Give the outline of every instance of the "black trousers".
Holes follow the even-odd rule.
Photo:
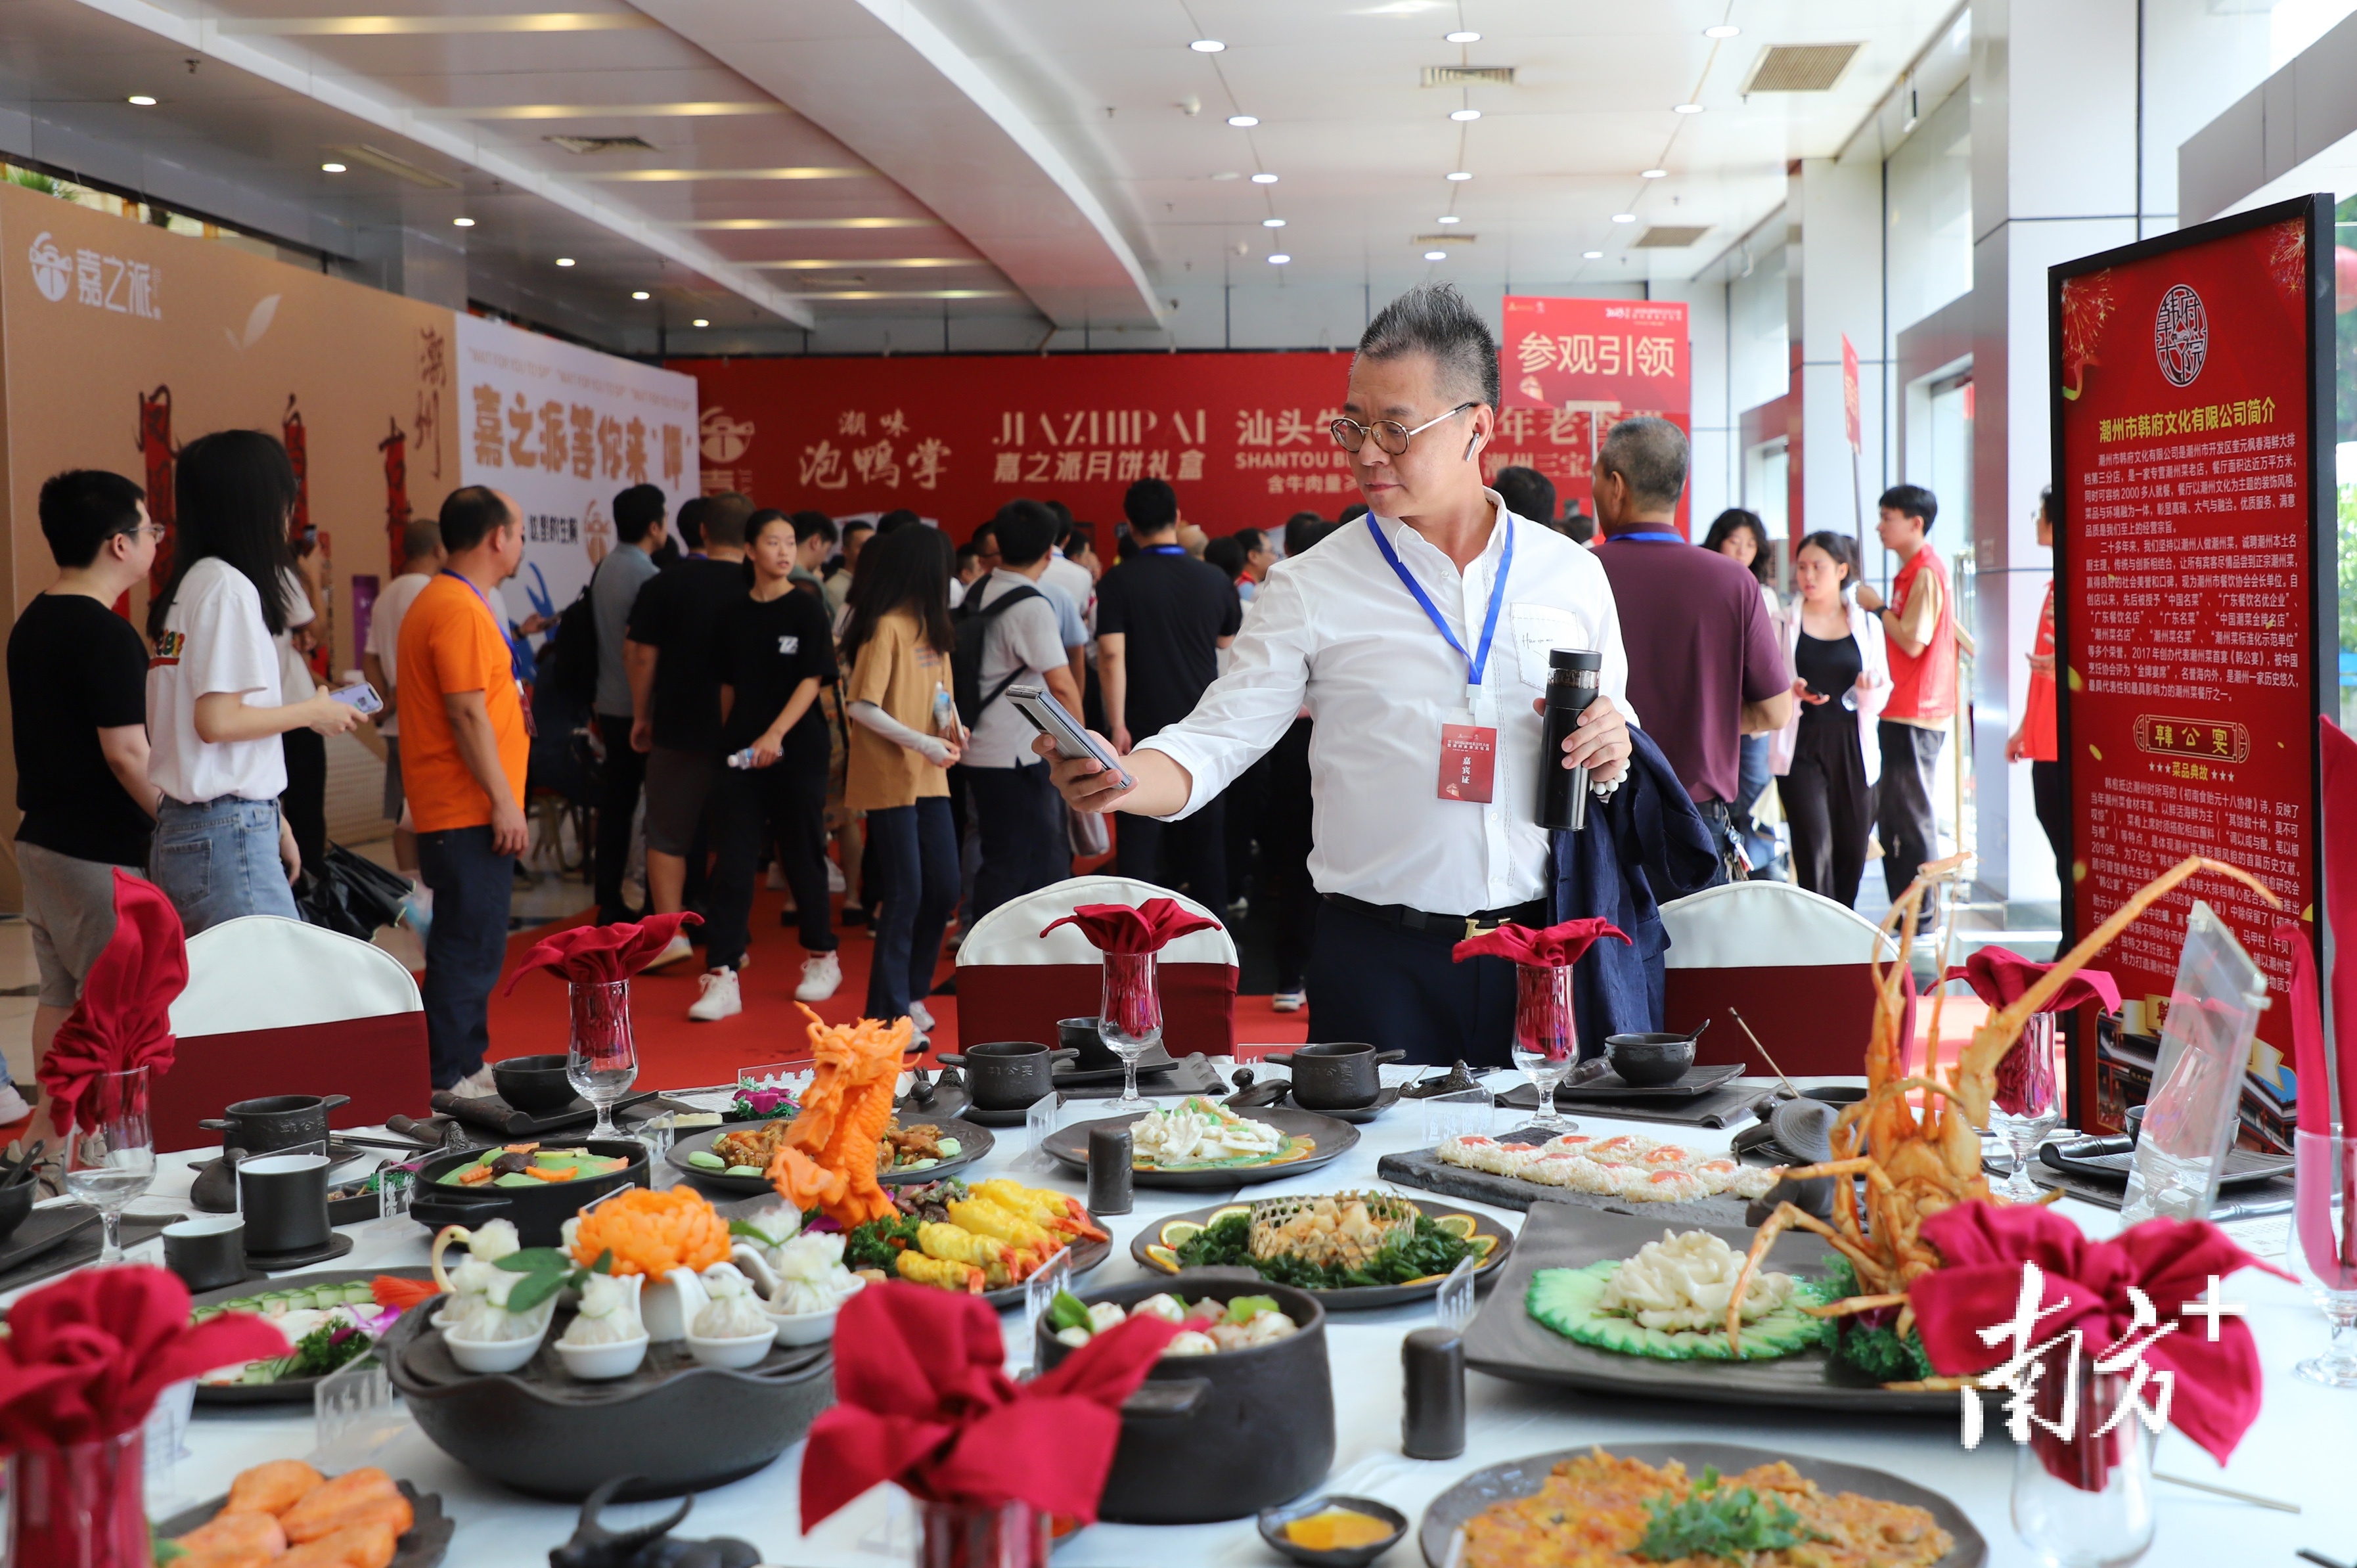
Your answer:
[[[1780,796],[1791,832],[1794,882],[1803,888],[1855,908],[1872,825],[1873,800],[1866,779],[1859,734],[1855,719],[1845,712],[1831,722],[1813,725],[1804,716],[1797,729],[1794,755],[1788,774],[1779,781]]]
[[[1516,994],[1514,965],[1490,956],[1453,962],[1453,942],[1445,936],[1412,931],[1320,900],[1308,975],[1310,1041],[1370,1042],[1379,1050],[1402,1049],[1410,1063],[1443,1065],[1460,1058],[1477,1071],[1512,1066],[1511,1045]]]
[[[287,784],[279,800],[296,843],[303,867],[316,875],[323,872],[327,848],[325,812],[327,769],[324,736],[307,728],[281,734]]]
[[[1260,829],[1265,886],[1276,901],[1277,922],[1273,947],[1278,992],[1301,990],[1319,919],[1320,901],[1312,883],[1307,863],[1313,845],[1313,801],[1308,764],[1312,721],[1297,717],[1268,755],[1268,789]]]
[[[1250,896],[1253,890],[1249,886],[1253,842],[1262,834],[1271,763],[1265,755],[1239,775],[1223,793],[1228,860],[1226,884],[1230,899]]]
[[[1014,768],[971,767],[966,770],[981,838],[981,863],[977,877],[974,915],[977,922],[1001,905],[1070,876],[1072,860],[1064,804],[1050,779],[1049,763],[1043,760]]]
[[[630,746],[631,718],[599,713],[595,717],[606,752],[595,854],[595,884],[599,922],[608,924],[636,918],[624,902],[622,887],[629,857],[635,813],[644,778],[646,757]]]
[[[737,968],[745,955],[758,866],[764,848],[773,841],[797,906],[802,946],[815,954],[835,950],[825,867],[823,815],[827,789],[826,757],[823,752],[806,759],[789,756],[762,769],[724,768],[716,781],[707,810],[716,858],[709,883],[711,911],[704,931],[708,968]]]
[[[1876,821],[1884,852],[1883,867],[1889,897],[1895,902],[1914,881],[1923,865],[1938,858],[1936,824],[1932,793],[1934,773],[1945,736],[1944,731],[1886,719],[1878,722],[1878,734],[1882,757]]]
[[[2063,951],[2074,941],[2075,885],[2068,847],[2071,811],[2066,774],[2060,761],[2033,760],[2030,765],[2035,812],[2055,856],[2061,892],[2061,942],[2056,951]]]
[[[421,875],[435,896],[434,918],[425,940],[426,971],[421,992],[429,1039],[431,1082],[436,1089],[447,1089],[481,1068],[489,1047],[488,1002],[505,959],[515,857],[494,853],[490,827],[484,825],[418,833]]]
[[[1116,865],[1119,875],[1176,888],[1183,883],[1190,897],[1224,920],[1230,896],[1225,796],[1216,797],[1185,820],[1171,822],[1125,814],[1117,825]]]

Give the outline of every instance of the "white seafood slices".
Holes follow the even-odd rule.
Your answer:
[[[1617,1169],[1619,1196],[1637,1201],[1682,1201],[1703,1198],[1711,1195],[1711,1187],[1704,1177],[1693,1172],[1675,1169],[1653,1170],[1639,1166],[1623,1166]]]
[[[1515,1176],[1537,1155],[1538,1151],[1527,1145],[1505,1144],[1485,1135],[1469,1135],[1448,1139],[1438,1145],[1437,1155],[1444,1162],[1502,1176]]]
[[[1525,1165],[1518,1174],[1522,1179],[1591,1194],[1613,1194],[1619,1190],[1617,1172],[1576,1154],[1544,1155]]]
[[[1636,1157],[1635,1164],[1648,1169],[1690,1169],[1702,1156],[1677,1144],[1662,1144],[1646,1150]]]
[[[1540,1152],[1543,1155],[1568,1154],[1585,1156],[1596,1140],[1587,1134],[1575,1133],[1564,1134],[1551,1139],[1540,1146]]]
[[[1724,1189],[1746,1199],[1764,1197],[1777,1184],[1781,1176],[1781,1169],[1763,1167],[1738,1165],[1727,1181]]]
[[[1583,1151],[1587,1157],[1600,1164],[1619,1165],[1632,1163],[1655,1145],[1654,1140],[1633,1134],[1623,1134],[1595,1141]]]

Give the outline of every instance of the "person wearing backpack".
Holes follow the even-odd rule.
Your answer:
[[[1044,687],[1077,717],[1082,700],[1066,657],[1056,606],[1039,584],[1049,564],[1058,522],[1039,501],[1018,499],[1001,507],[993,524],[1002,560],[968,595],[959,613],[954,656],[961,714],[974,734],[963,760],[982,849],[973,912],[977,921],[1000,905],[1071,875],[1071,858],[1064,810],[1045,763],[1030,753],[1030,725],[1004,697],[1014,683]]]

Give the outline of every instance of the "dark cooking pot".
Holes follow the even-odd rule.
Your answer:
[[[1053,1069],[1054,1063],[1076,1059],[1077,1050],[1049,1047],[1034,1042],[989,1042],[968,1047],[963,1053],[943,1053],[937,1058],[945,1065],[963,1069],[972,1102],[984,1110],[1023,1110],[1054,1092]]]
[[[648,1146],[635,1139],[542,1141],[544,1148],[583,1147],[601,1156],[623,1155],[631,1162],[621,1170],[602,1176],[515,1188],[443,1186],[441,1176],[479,1158],[480,1148],[428,1158],[418,1174],[410,1216],[432,1230],[451,1223],[473,1227],[501,1217],[513,1221],[524,1247],[555,1247],[561,1244],[561,1225],[591,1201],[627,1186],[649,1187]]]
[[[563,1111],[579,1096],[567,1073],[568,1056],[565,1052],[516,1058],[490,1064],[500,1098],[511,1109],[533,1116]]]
[[[1382,1090],[1378,1064],[1401,1061],[1406,1053],[1398,1049],[1377,1052],[1371,1044],[1330,1042],[1300,1047],[1289,1053],[1272,1054],[1264,1060],[1290,1069],[1293,1100],[1305,1110],[1355,1110],[1372,1104]]]
[[[1125,1307],[1164,1292],[1189,1301],[1269,1295],[1301,1328],[1295,1336],[1252,1349],[1160,1359],[1123,1409],[1121,1436],[1100,1504],[1103,1519],[1139,1524],[1191,1524],[1242,1518],[1297,1498],[1320,1483],[1330,1467],[1337,1443],[1323,1308],[1306,1292],[1266,1283],[1248,1270],[1219,1268],[1185,1271],[1172,1278],[1135,1282],[1087,1294],[1086,1303],[1115,1302]],[[1043,1316],[1036,1329],[1035,1366],[1052,1369],[1072,1348],[1053,1338]]]
[[[1078,1052],[1078,1066],[1085,1069],[1100,1069],[1120,1066],[1119,1057],[1103,1040],[1099,1017],[1091,1016],[1058,1020],[1059,1046]]]
[[[350,1102],[350,1096],[280,1095],[242,1101],[228,1106],[223,1118],[199,1121],[199,1128],[225,1133],[224,1144],[258,1155],[325,1142],[328,1136],[328,1112]]]

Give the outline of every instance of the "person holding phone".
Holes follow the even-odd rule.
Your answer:
[[[1801,596],[1784,628],[1785,656],[1793,672],[1794,710],[1781,727],[1770,733],[1770,761],[1790,829],[1794,881],[1802,887],[1855,908],[1874,816],[1874,792],[1882,762],[1875,727],[1892,690],[1884,632],[1878,618],[1862,608],[1848,590],[1858,565],[1855,541],[1846,535],[1821,531],[1804,538],[1793,557],[1793,576]]]
[[[924,1004],[960,890],[959,859],[945,770],[963,757],[965,736],[950,699],[953,638],[947,602],[951,545],[936,529],[908,527],[867,543],[861,556],[840,656],[851,671],[845,693],[851,725],[845,792],[846,810],[866,812],[866,833],[877,864],[866,895],[877,910],[866,1015],[883,1021],[910,1016],[922,1035],[934,1022]]]
[[[259,913],[298,918],[290,886],[303,864],[280,800],[288,782],[281,736],[307,727],[323,736],[346,734],[361,721],[359,711],[316,688],[290,703],[275,639],[289,624],[285,579],[293,566],[286,529],[298,489],[282,443],[261,431],[229,430],[200,437],[182,449],[176,469],[177,534],[173,575],[149,606],[148,630],[154,648],[146,685],[151,780],[161,791],[148,874],[173,902],[189,936],[230,918]]]

